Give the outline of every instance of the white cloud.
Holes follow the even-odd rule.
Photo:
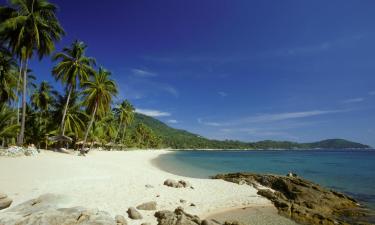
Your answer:
[[[167,112],[159,111],[160,110],[146,109],[141,109],[137,108],[135,111],[138,113],[153,117],[166,117],[171,116],[171,113]]]
[[[371,91],[367,94],[371,95],[375,95],[375,91]]]
[[[141,77],[153,77],[157,75],[157,74],[153,72],[140,69],[138,69],[134,68],[136,69],[131,69],[131,70],[133,74],[133,75]]]
[[[272,114],[264,114],[242,118],[240,119],[227,122],[215,122],[209,121],[211,122],[203,121],[200,117],[198,120],[199,123],[209,126],[221,127],[222,126],[233,126],[240,125],[246,123],[266,123],[286,120],[293,119],[309,117],[321,115],[337,113],[347,111],[345,110],[311,110],[313,111],[291,112]]]
[[[346,104],[351,103],[356,103],[364,101],[364,98],[360,97],[359,98],[355,98],[347,99],[341,102]]]
[[[221,91],[217,93],[222,97],[225,97],[229,95],[225,92]]]
[[[177,124],[178,122],[178,121],[174,119],[171,119],[166,122],[173,124]]]

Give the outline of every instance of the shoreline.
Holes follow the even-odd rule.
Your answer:
[[[267,199],[258,195],[256,189],[247,185],[240,185],[220,180],[192,178],[177,175],[164,171],[153,164],[152,160],[163,154],[168,154],[171,150],[144,150],[122,151],[93,151],[84,157],[42,150],[37,156],[29,157],[25,156],[13,158],[0,157],[0,179],[3,184],[0,191],[6,193],[13,201],[12,207],[41,195],[49,193],[65,196],[61,206],[66,207],[72,207],[81,206],[89,208],[97,208],[108,212],[113,215],[126,215],[126,209],[150,201],[157,201],[157,210],[173,210],[181,205],[189,213],[200,216],[208,215],[220,212],[224,210],[258,206],[265,206],[274,207],[272,203]],[[191,183],[194,189],[186,189],[166,187],[163,183],[166,179],[185,180]],[[141,211],[144,217],[142,221],[156,224],[156,220],[153,216],[154,211]],[[129,224],[139,224],[129,219]],[[180,203],[181,198],[187,203]],[[145,188],[150,184],[153,188]],[[192,202],[196,206],[189,206]],[[0,219],[2,214],[3,209],[0,214]]]

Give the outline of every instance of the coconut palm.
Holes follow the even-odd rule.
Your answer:
[[[22,99],[22,115],[21,128],[17,144],[22,145],[24,140],[24,136],[26,113],[27,87],[27,77],[28,61],[33,57],[34,53],[38,55],[40,59],[49,54],[54,50],[54,42],[60,40],[64,32],[55,14],[57,9],[55,5],[50,3],[46,0],[9,0],[10,6],[0,8],[1,19],[0,28],[0,39],[4,42],[6,42],[14,54],[20,59],[22,69],[19,71],[23,72]]]
[[[77,86],[88,79],[90,75],[94,74],[94,70],[92,67],[95,63],[95,59],[85,56],[85,51],[87,47],[82,41],[76,41],[71,44],[70,48],[64,48],[63,51],[56,54],[52,57],[55,61],[60,60],[60,61],[53,69],[53,74],[57,80],[61,80],[62,83],[66,85],[66,89],[68,92],[68,97],[67,97],[60,126],[62,136],[65,132],[65,125],[64,125],[70,99],[71,93],[76,90]]]
[[[117,139],[120,132],[121,131],[122,131],[122,135],[121,140],[123,140],[125,135],[126,128],[133,122],[134,118],[134,113],[135,109],[131,103],[127,100],[124,100],[116,109],[115,107],[115,112],[118,117],[119,121],[118,129],[116,135],[115,140]]]
[[[52,87],[48,82],[44,81],[42,81],[38,89],[35,90],[31,97],[31,104],[34,108],[36,111],[39,129],[40,129],[43,136],[44,136],[45,144],[45,145],[47,149],[48,137],[48,122],[50,118],[48,117],[49,110],[52,104],[53,98],[51,94],[52,90]]]
[[[17,74],[16,76],[17,68],[17,64],[10,52],[3,48],[0,48],[0,104],[3,103],[10,103],[11,101],[16,99],[16,94],[15,89],[17,81]]]
[[[90,130],[96,116],[103,117],[110,109],[111,104],[112,100],[112,97],[117,94],[117,88],[116,83],[112,80],[110,78],[111,73],[101,67],[100,67],[98,72],[94,74],[94,75],[89,81],[83,82],[83,86],[84,104],[87,108],[87,112],[92,115],[88,125],[86,129],[85,135],[83,143],[83,148],[86,142]]]
[[[11,123],[12,120],[15,116],[15,112],[7,106],[4,104],[0,104],[0,137],[2,141],[2,145],[4,145],[6,139],[15,137],[19,128],[19,126],[20,125]]]
[[[85,126],[85,122],[87,118],[87,114],[81,109],[81,102],[79,102],[79,96],[76,91],[72,91],[70,96],[70,100],[67,108],[65,117],[64,128],[68,135],[77,139],[84,132]],[[61,120],[63,111],[64,111],[68,96],[68,93],[61,95],[57,92],[53,92],[54,97],[55,96],[53,117],[57,119],[57,120]]]

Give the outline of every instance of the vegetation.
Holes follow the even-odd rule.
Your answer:
[[[52,59],[56,63],[51,72],[54,78],[62,83],[66,89],[61,93],[56,91],[52,85],[46,81],[39,83],[29,67],[29,61],[36,55],[41,59],[53,53],[55,42],[59,41],[65,33],[56,16],[56,6],[45,0],[10,0],[8,6],[0,6],[0,141],[3,146],[16,144],[20,145],[33,144],[39,147],[50,148],[61,147],[63,143],[56,142],[61,138],[72,140],[69,147],[78,148],[86,145],[107,148],[154,148],[169,147],[179,149],[264,149],[325,148],[365,148],[369,146],[337,139],[313,143],[300,144],[292,142],[284,142],[266,141],[251,143],[227,140],[226,141],[210,140],[183,130],[174,129],[155,119],[144,115],[134,113],[135,109],[130,102],[124,99],[119,99],[120,104],[116,105],[113,101],[117,93],[117,86],[108,70],[97,66],[94,58],[85,56],[87,45],[81,41],[74,41],[70,46],[63,48],[61,52],[54,53]],[[18,102],[22,95],[22,107]],[[22,116],[20,121],[19,112],[22,108]]]

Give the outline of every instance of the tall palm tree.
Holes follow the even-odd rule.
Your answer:
[[[28,62],[36,52],[40,59],[49,54],[54,50],[54,42],[60,40],[64,32],[56,16],[57,7],[46,0],[10,0],[10,7],[1,7],[0,12],[2,19],[0,26],[0,39],[6,42],[13,53],[17,55],[21,62],[22,68],[20,71],[23,72],[23,83],[22,88],[23,92],[22,97],[22,114],[21,129],[18,140],[18,144],[22,146],[24,139],[26,113],[27,87],[27,76]]]
[[[15,90],[17,79],[17,74],[16,76],[17,68],[17,64],[11,54],[7,49],[0,47],[0,104],[3,103],[10,103],[11,101],[16,99],[16,94]]]
[[[46,81],[42,81],[38,89],[35,90],[31,97],[31,104],[34,108],[36,111],[38,119],[38,124],[40,128],[45,140],[45,145],[47,149],[48,137],[48,120],[49,120],[48,116],[49,110],[51,106],[53,98],[51,94],[52,90],[52,86]]]
[[[84,104],[87,108],[87,111],[91,114],[91,118],[87,127],[85,134],[83,148],[86,142],[90,130],[96,116],[103,116],[110,110],[112,99],[117,93],[117,88],[116,83],[112,80],[110,78],[111,73],[101,67],[100,67],[98,72],[94,74],[94,76],[89,80],[83,83]]]
[[[13,124],[10,122],[15,116],[15,112],[11,109],[5,104],[0,104],[0,137],[2,140],[2,145],[4,145],[5,141],[5,139],[10,138],[14,138],[16,135],[19,128],[19,125],[17,124]]]
[[[125,100],[116,108],[115,109],[115,113],[117,114],[119,121],[118,129],[116,135],[115,140],[117,139],[120,132],[121,131],[122,131],[122,135],[121,140],[123,140],[125,135],[126,128],[133,122],[134,118],[134,113],[135,109],[133,105],[127,100]]]
[[[91,67],[95,64],[95,59],[85,56],[85,51],[87,47],[83,42],[75,40],[71,45],[70,48],[64,48],[63,51],[56,54],[53,57],[54,61],[59,60],[61,61],[53,68],[53,74],[57,80],[61,80],[63,84],[65,84],[68,92],[68,96],[65,105],[62,118],[60,127],[62,136],[65,132],[65,125],[64,125],[70,99],[71,93],[76,90],[77,86],[88,79],[90,75],[94,74],[95,70]]]

